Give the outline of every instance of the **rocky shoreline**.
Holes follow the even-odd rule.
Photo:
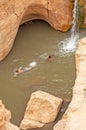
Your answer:
[[[86,128],[86,121],[85,123],[86,119],[86,38],[84,38],[80,40],[78,46],[75,57],[76,57],[76,77],[75,84],[73,88],[73,94],[71,103],[70,103],[68,108],[67,110],[60,121],[54,126],[54,130],[85,130]]]
[[[35,128],[40,128],[44,126],[45,124],[55,121],[56,118],[58,114],[62,104],[62,99],[54,96],[45,92],[41,91],[38,91],[33,93],[32,92],[31,97],[28,103],[27,104],[27,105],[24,116],[23,120],[21,121],[20,128],[26,130],[26,129]],[[11,116],[11,112],[5,108],[5,107],[1,100],[0,101],[0,130],[19,130],[19,128],[10,123]]]

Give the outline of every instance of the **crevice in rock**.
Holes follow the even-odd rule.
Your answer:
[[[70,101],[63,101],[61,108],[57,117],[55,121],[56,124],[59,120],[61,120],[64,114],[68,107],[70,103]]]

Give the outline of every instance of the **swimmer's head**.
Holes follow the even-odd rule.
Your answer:
[[[50,54],[48,57],[50,60],[52,58]]]
[[[18,73],[18,70],[16,70],[16,73]]]

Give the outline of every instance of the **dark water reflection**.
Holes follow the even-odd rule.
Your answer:
[[[72,86],[74,85],[75,77],[75,54],[69,55],[63,56],[65,55],[59,55],[58,42],[70,36],[69,32],[65,33],[60,32],[53,29],[46,23],[42,21],[34,21],[26,25],[21,26],[17,35],[14,46],[9,56],[4,60],[0,63],[0,98],[6,106],[7,108],[11,110],[12,114],[12,122],[17,125],[19,125],[21,120],[23,117],[24,111],[26,107],[26,105],[30,97],[31,93],[37,90],[42,90],[50,93],[56,96],[60,97],[69,102],[71,100],[72,90]],[[13,71],[20,66],[28,66],[31,61],[36,61],[37,63],[37,67],[36,67],[32,70],[20,75],[16,77],[14,77],[14,75]],[[56,122],[49,124],[42,128],[41,129],[42,130],[52,130],[53,124]],[[46,59],[48,55],[54,55],[53,60],[49,62]],[[81,31],[83,35],[85,34],[83,30],[81,30]],[[39,130],[39,129],[35,129],[35,130]]]

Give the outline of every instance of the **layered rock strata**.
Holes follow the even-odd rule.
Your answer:
[[[35,19],[41,19],[46,21],[53,27],[58,30],[62,31],[66,31],[71,27],[72,21],[72,16],[73,0],[65,0],[67,1],[61,0],[0,0],[0,61],[5,58],[11,49],[13,45],[14,40],[15,38],[20,24],[25,23],[23,22]]]
[[[14,126],[14,125],[10,123],[11,115],[10,111],[6,109],[4,105],[0,99],[0,130],[21,130],[16,126]]]
[[[49,123],[54,121],[60,109],[62,103],[62,99],[56,97],[52,95],[42,91],[38,91],[33,93],[32,93],[31,97],[27,105],[27,107],[25,113],[24,118],[21,123],[20,126],[21,129],[35,128],[44,126],[44,124]]]
[[[86,38],[81,39],[78,45],[78,48],[76,52],[76,77],[75,84],[73,88],[73,97],[71,102],[69,106],[62,119],[54,126],[54,130],[86,130]]]

